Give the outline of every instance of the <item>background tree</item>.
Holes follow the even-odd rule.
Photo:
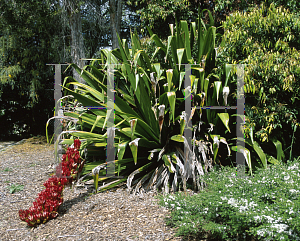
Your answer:
[[[1,100],[0,107],[1,111],[0,116],[1,127],[2,129],[0,138],[6,138],[9,136],[19,138],[23,134],[25,138],[30,133],[36,135],[44,132],[44,124],[51,115],[52,117],[54,104],[53,97],[53,91],[47,89],[53,88],[53,70],[45,64],[59,61],[59,56],[55,47],[60,43],[56,36],[61,27],[55,6],[57,6],[58,2],[42,1],[17,1],[1,0],[0,5],[0,10],[1,14],[0,21],[0,48],[1,52],[0,63],[1,82],[0,86]]]
[[[53,99],[53,81],[54,69],[45,64],[50,63],[65,63],[78,62],[80,58],[96,56],[101,47],[109,45],[110,35],[107,27],[109,22],[109,5],[105,6],[106,1],[91,0],[84,4],[78,2],[47,0],[43,1],[1,0],[0,5],[1,13],[0,22],[1,34],[0,49],[1,53],[0,62],[0,90],[1,110],[0,115],[1,123],[5,131],[1,132],[1,138],[7,138],[13,135],[17,138],[26,138],[30,133],[34,135],[44,134],[44,124],[53,114],[54,101],[48,101]]]
[[[81,8],[82,27],[85,50],[87,58],[97,57],[97,53],[101,47],[109,46],[110,41],[111,37],[109,33],[110,31],[110,20],[108,4],[108,0],[102,1],[95,0],[86,2],[85,7]]]
[[[122,15],[122,0],[109,0],[110,12],[110,21],[112,40],[112,49],[118,48],[118,41],[117,34],[120,35],[120,31]]]
[[[67,14],[68,21],[71,33],[71,55],[72,63],[75,63],[82,68],[85,64],[85,61],[79,59],[84,59],[86,55],[85,54],[84,42],[82,34],[82,28],[81,13],[80,9],[81,3],[77,0],[64,0],[63,3],[63,9],[64,9],[66,14]],[[80,80],[81,83],[85,83],[84,81],[80,76],[74,69],[73,72],[73,77],[76,79]]]

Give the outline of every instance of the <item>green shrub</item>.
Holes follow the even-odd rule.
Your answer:
[[[254,127],[256,137],[263,142],[267,142],[270,140],[281,140],[286,148],[290,146],[292,142],[292,135],[296,130],[296,126],[299,126],[300,84],[300,69],[299,65],[300,57],[300,41],[299,37],[300,33],[300,23],[299,14],[291,13],[282,7],[276,8],[275,4],[271,4],[269,8],[262,4],[260,8],[256,8],[251,12],[244,13],[236,12],[229,16],[224,23],[224,45],[219,50],[219,59],[220,63],[224,62],[231,63],[242,63],[247,65],[245,69],[245,80],[246,114],[249,118],[247,130],[250,124]],[[249,136],[249,131],[245,131],[248,138]]]
[[[272,166],[265,170],[261,169],[254,174],[253,178],[237,178],[235,175],[235,169],[227,167],[214,171],[203,177],[203,179],[208,185],[206,189],[197,194],[188,197],[184,197],[180,194],[164,196],[158,195],[159,204],[171,209],[171,218],[166,218],[167,224],[178,227],[177,236],[181,235],[186,236],[195,236],[199,239],[204,238],[216,238],[215,240],[249,240],[256,238],[255,240],[300,240],[299,217],[300,200],[299,191],[299,159],[284,165]]]
[[[258,5],[263,2],[266,6],[270,6],[272,4],[277,7],[282,6],[288,9],[292,12],[297,12],[300,8],[300,2],[297,0],[215,0],[214,3],[214,10],[216,14],[232,12],[237,10],[242,11],[246,11],[250,9],[252,5]]]

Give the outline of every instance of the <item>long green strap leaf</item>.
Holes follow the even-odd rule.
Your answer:
[[[282,149],[282,145],[280,141],[278,140],[272,140],[272,141],[276,148],[277,154],[277,159],[280,163],[281,161],[284,157],[284,153]]]
[[[181,64],[185,49],[183,48],[179,49],[177,49],[178,63],[179,64],[178,69],[180,71]]]
[[[103,116],[101,116],[97,115],[96,121],[94,123],[90,132],[92,133],[94,129],[100,120]]]
[[[184,35],[184,44],[186,52],[187,58],[189,61],[192,57],[191,56],[191,52],[190,39],[188,26],[187,21],[180,21],[181,27],[182,31],[183,29]]]
[[[252,169],[251,158],[250,151],[248,149],[241,146],[232,146],[231,148],[233,151],[237,151],[243,154],[245,158],[247,163],[250,170],[251,175],[253,175],[252,173]]]

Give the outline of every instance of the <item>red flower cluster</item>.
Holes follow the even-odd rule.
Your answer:
[[[39,195],[35,202],[33,202],[33,206],[26,210],[19,210],[19,215],[21,220],[27,222],[29,226],[35,226],[38,224],[47,222],[50,219],[52,219],[58,216],[58,208],[63,202],[63,190],[66,185],[72,184],[73,179],[73,175],[80,173],[83,167],[84,161],[81,162],[81,160],[78,149],[79,150],[81,143],[77,138],[74,142],[74,148],[68,148],[67,153],[63,155],[61,164],[56,168],[56,175],[51,177],[43,184],[46,188]]]

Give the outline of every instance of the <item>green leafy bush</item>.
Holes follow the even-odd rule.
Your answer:
[[[250,9],[254,5],[258,5],[262,3],[263,3],[267,6],[270,6],[272,3],[276,7],[282,6],[288,9],[292,12],[298,12],[298,9],[300,9],[300,5],[299,1],[295,0],[240,0],[242,1],[234,0],[215,0],[213,4],[214,4],[214,11],[218,14],[226,12],[226,13],[235,11],[237,10],[242,11],[246,11]]]
[[[166,218],[167,223],[178,228],[177,235],[190,236],[195,236],[199,239],[204,238],[214,238],[217,240],[252,240],[252,238],[257,238],[254,240],[300,240],[299,217],[300,200],[299,191],[299,159],[285,164],[271,166],[267,169],[261,169],[256,172],[252,178],[237,178],[235,175],[235,169],[227,167],[212,171],[207,175],[203,177],[204,182],[209,185],[201,192],[192,196],[184,197],[180,194],[163,196],[158,196],[159,204],[171,209],[171,218]]]
[[[251,125],[257,138],[264,143],[270,140],[279,140],[283,142],[286,151],[288,147],[292,148],[293,139],[292,136],[299,124],[300,86],[300,69],[299,65],[300,57],[300,40],[298,36],[300,35],[300,21],[299,14],[290,12],[282,7],[277,8],[272,3],[269,8],[262,4],[259,8],[254,8],[253,11],[245,13],[236,12],[229,16],[224,23],[224,44],[219,50],[219,59],[220,63],[224,62],[231,63],[241,63],[246,64],[245,72],[246,114],[249,118],[246,129],[246,136],[249,137],[250,124]]]

